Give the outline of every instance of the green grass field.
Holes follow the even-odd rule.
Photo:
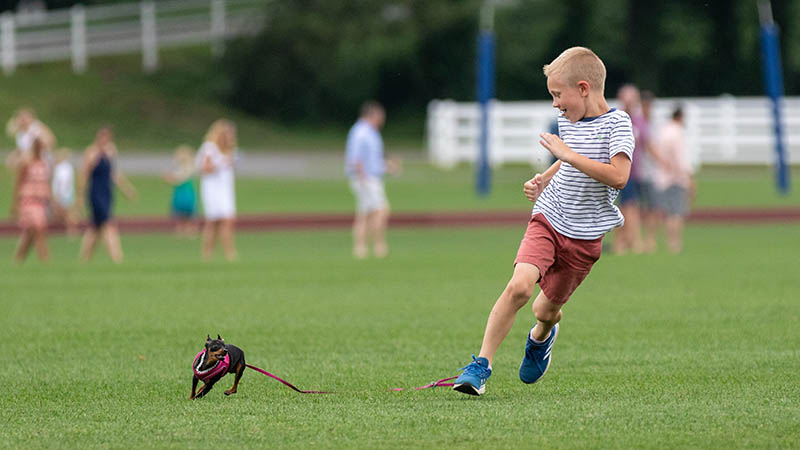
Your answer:
[[[5,394],[0,399],[0,448],[196,448],[207,447],[344,448],[795,448],[800,444],[800,322],[797,226],[723,226],[688,228],[684,255],[604,256],[566,307],[549,375],[534,386],[522,385],[516,374],[532,313],[525,307],[497,356],[486,396],[476,399],[443,388],[417,392],[386,392],[387,388],[417,386],[455,373],[477,351],[488,311],[507,280],[523,227],[433,230],[398,229],[390,231],[391,256],[383,261],[354,261],[350,257],[347,231],[239,234],[240,263],[198,263],[199,243],[160,235],[125,235],[126,264],[112,267],[102,252],[91,264],[76,264],[77,242],[58,237],[51,239],[53,262],[45,266],[33,260],[21,268],[0,258],[3,312],[0,321],[9,355],[3,377]],[[204,399],[190,403],[190,362],[208,333],[219,333],[246,351],[248,361],[308,389],[336,389],[332,396],[302,396],[251,370],[245,374],[238,394],[227,399],[218,387]],[[14,239],[0,239],[0,256],[12,254]]]
[[[532,315],[526,307],[497,356],[486,396],[476,399],[441,388],[418,392],[387,392],[388,388],[417,386],[456,373],[478,349],[488,311],[507,280],[524,224],[517,227],[462,229],[390,229],[391,254],[385,261],[353,261],[348,230],[239,234],[240,263],[199,263],[199,242],[160,234],[123,236],[126,263],[113,267],[102,251],[90,264],[77,264],[78,241],[55,235],[50,240],[53,261],[45,265],[32,258],[22,267],[10,263],[16,239],[0,238],[1,325],[13,354],[4,375],[7,394],[0,399],[0,448],[197,448],[209,445],[290,448],[485,448],[790,448],[800,446],[800,321],[797,225],[689,226],[682,255],[604,256],[567,306],[551,370],[541,383],[526,387],[515,375]],[[387,187],[395,211],[529,209],[519,189],[530,168],[508,167],[495,171],[493,195],[487,198],[474,197],[471,168],[444,172],[410,163],[401,177],[388,180]],[[240,212],[345,212],[353,208],[345,180],[237,179],[237,193]],[[208,334],[219,333],[246,351],[248,361],[308,389],[336,389],[332,396],[301,396],[262,375],[248,370],[236,395],[227,399],[222,393],[233,381],[227,378],[204,399],[190,403],[190,361]],[[699,176],[697,207],[797,206],[799,194],[777,197],[766,169],[729,170],[711,169]],[[170,188],[155,177],[134,177],[141,200],[119,202],[118,215],[165,214]],[[0,191],[8,192],[11,177],[2,173]],[[0,211],[8,211],[8,195],[0,196]]]

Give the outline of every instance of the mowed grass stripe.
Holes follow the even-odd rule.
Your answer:
[[[272,446],[280,448],[481,448],[485,446],[531,448],[793,447],[798,445],[800,358],[800,311],[796,299],[800,284],[793,267],[798,249],[796,226],[689,227],[683,255],[604,256],[567,306],[551,370],[542,382],[528,387],[518,381],[516,372],[532,317],[527,306],[497,356],[487,395],[476,400],[444,389],[396,393],[385,389],[418,385],[455,373],[477,351],[489,309],[511,273],[511,261],[523,231],[522,226],[463,230],[392,230],[392,255],[384,261],[353,261],[347,231],[254,234],[239,234],[240,263],[198,263],[198,241],[178,241],[167,235],[123,236],[127,262],[114,268],[103,254],[87,265],[74,263],[78,242],[53,238],[53,263],[13,266],[8,257],[0,265],[3,315],[0,321],[12,359],[3,370],[7,394],[0,401],[0,445],[10,447],[139,447]],[[205,333],[219,333],[245,350],[248,362],[271,371],[305,388],[338,390],[332,396],[301,396],[253,371],[246,372],[238,394],[227,399],[221,392],[233,382],[227,378],[202,401],[189,402],[190,360],[201,347]],[[0,238],[0,252],[10,256],[15,241]]]

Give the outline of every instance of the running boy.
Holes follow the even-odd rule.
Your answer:
[[[553,98],[553,106],[561,111],[558,121],[560,138],[550,133],[542,133],[540,143],[558,160],[547,170],[524,183],[524,194],[534,205],[531,218],[517,254],[512,277],[490,313],[479,356],[466,366],[455,382],[454,390],[473,395],[485,393],[485,384],[492,372],[492,361],[497,349],[512,327],[517,311],[529,301],[538,282],[541,289],[532,306],[537,322],[528,334],[524,357],[519,370],[520,379],[528,384],[538,381],[546,372],[551,362],[551,349],[558,335],[563,306],[600,256],[603,234],[624,223],[623,215],[613,203],[619,191],[627,184],[634,146],[631,120],[625,112],[609,108],[604,97],[605,66],[596,54],[587,48],[573,47],[565,51],[544,68],[548,90]]]

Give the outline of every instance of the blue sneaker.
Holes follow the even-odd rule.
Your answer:
[[[530,337],[530,332],[528,335],[524,357],[519,370],[519,376],[522,381],[527,384],[534,383],[543,377],[549,368],[551,361],[551,353],[552,347],[558,335],[560,325],[556,324],[551,331],[547,339],[542,343],[536,344]]]
[[[485,391],[485,385],[492,372],[489,368],[489,364],[487,359],[482,357],[477,358],[473,355],[473,362],[462,368],[463,372],[455,381],[453,389],[460,392],[477,396],[482,395]]]

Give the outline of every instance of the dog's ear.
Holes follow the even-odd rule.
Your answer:
[[[208,345],[212,340],[210,336],[211,335],[207,335],[206,346],[208,346]]]
[[[217,339],[223,341],[224,343],[224,340],[218,333],[218,335]]]

